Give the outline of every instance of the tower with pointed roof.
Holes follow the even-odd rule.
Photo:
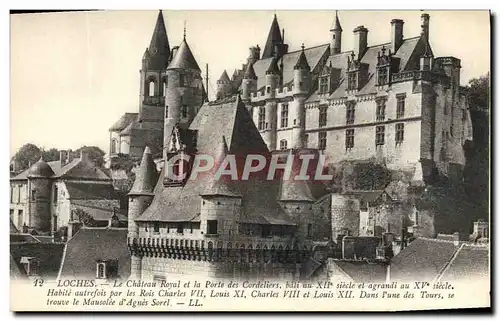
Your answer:
[[[51,230],[51,210],[50,206],[51,202],[52,182],[51,177],[54,173],[51,167],[41,158],[29,168],[27,173],[29,198],[28,203],[28,215],[27,226],[35,229],[37,233],[45,234],[49,234]]]
[[[185,30],[184,37],[180,45],[167,68],[167,72],[168,84],[166,88],[165,103],[164,140],[163,153],[163,158],[166,159],[167,155],[167,147],[173,130],[176,125],[183,129],[187,129],[193,119],[204,101],[204,91],[201,71],[187,42]]]
[[[275,14],[272,22],[266,42],[262,55],[262,59],[270,58],[275,57],[279,58],[288,52],[288,45],[284,43],[284,34],[281,33],[280,27],[277,18],[276,14]]]
[[[338,15],[338,13],[336,10],[335,16],[335,20],[330,30],[331,37],[330,48],[330,54],[332,55],[340,53],[341,51],[342,29]]]
[[[216,95],[217,99],[221,99],[226,97],[230,95],[232,91],[232,87],[231,80],[228,75],[226,70],[224,70],[220,77],[217,81],[217,90]]]
[[[248,63],[245,72],[242,82],[242,95],[241,97],[244,102],[250,102],[252,93],[256,92],[257,88],[257,77],[254,70],[253,65],[254,64]]]
[[[304,102],[307,98],[311,90],[311,69],[304,52],[304,44],[302,44],[302,49],[298,59],[294,67],[293,94],[294,101],[292,110],[294,111],[293,118],[295,120],[293,124],[291,144],[291,148],[299,149],[304,147],[305,114]]]
[[[258,129],[262,130],[262,136],[270,151],[276,149],[277,113],[277,106],[276,91],[279,87],[281,79],[281,71],[278,65],[278,57],[272,57],[270,64],[266,72],[265,79],[266,79],[265,96],[266,101],[264,107],[260,107],[265,109],[265,119],[263,126]]]

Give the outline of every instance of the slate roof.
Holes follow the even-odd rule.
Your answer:
[[[391,280],[398,281],[428,281],[434,279],[452,258],[458,248],[453,242],[441,240],[425,238],[417,238],[393,258],[390,263],[391,269]]]
[[[154,162],[152,157],[150,148],[146,146],[143,155],[140,165],[138,169],[135,174],[135,179],[132,187],[128,195],[152,195],[155,185],[157,182],[158,174],[156,170],[156,166]]]
[[[329,260],[329,264],[335,264],[348,276],[355,282],[368,282],[372,283],[374,282],[381,283],[385,282],[386,278],[387,270],[387,265],[383,263],[368,263],[364,261],[349,261],[333,260]]]
[[[472,281],[478,278],[485,279],[489,279],[490,263],[489,265],[490,257],[488,247],[465,244],[464,246],[461,246],[447,268],[440,277],[440,281],[449,281],[451,282],[459,280],[469,279]]]
[[[352,190],[354,191],[349,191],[342,194],[348,196],[353,196],[357,199],[358,199],[362,202],[371,203],[375,202],[381,195],[384,191],[385,190]]]
[[[10,243],[10,253],[14,261],[19,264],[23,256],[24,257],[33,257],[39,260],[39,276],[45,279],[52,279],[56,278],[62,259],[64,247],[64,243]]]
[[[266,42],[262,55],[263,58],[268,58],[272,56],[274,50],[274,46],[277,44],[281,44],[283,41],[280,28],[278,23],[276,14],[275,14],[272,22]]]
[[[393,58],[400,58],[399,71],[414,70],[419,62],[419,58],[423,53],[426,46],[419,36],[405,39],[395,54],[393,52]],[[376,79],[377,54],[383,47],[390,48],[390,43],[383,43],[385,44],[376,45],[368,47],[361,60],[361,63],[365,63],[369,65],[368,72],[369,74],[367,83],[358,91],[358,95],[369,94],[374,94],[377,92],[375,87]],[[347,86],[346,75],[347,59],[354,52],[352,50],[332,55],[326,60],[325,67],[330,65],[334,68],[341,69],[339,85],[330,95],[325,98],[329,99],[342,98],[347,96],[346,92]],[[305,102],[313,102],[319,100],[319,88]],[[311,61],[308,56],[309,63]]]
[[[27,277],[26,273],[23,268],[20,267],[18,263],[14,260],[13,256],[9,254],[10,260],[10,278],[13,279],[17,280],[26,278]]]
[[[254,64],[247,64],[246,71],[245,69],[244,79],[256,79],[257,77],[254,70],[253,65]]]
[[[283,84],[288,84],[293,81],[294,67],[301,53],[301,50],[296,50],[283,55],[277,63],[279,65],[283,64]],[[304,49],[304,53],[311,70],[315,70],[317,68],[318,64],[322,57],[329,53],[329,44],[325,44],[323,45],[317,46]],[[257,77],[257,90],[262,90],[266,84],[265,74],[271,64],[272,58],[259,59],[253,64],[253,68]],[[343,61],[347,66],[347,58]]]
[[[185,38],[184,38],[168,67],[167,70],[176,69],[191,69],[201,71]]]
[[[219,81],[226,82],[230,82],[230,79],[228,75],[226,70],[224,70],[219,79]]]
[[[306,57],[304,53],[304,46],[302,46],[302,50],[300,54],[296,64],[295,63],[294,69],[301,69],[310,70],[310,66],[309,65]]]
[[[70,200],[105,200],[118,199],[119,197],[112,184],[100,183],[98,184],[92,183],[66,182],[65,184],[68,191]]]
[[[9,221],[10,221],[10,233],[12,234],[19,233],[19,231],[13,222],[11,218]]]
[[[79,209],[83,210],[91,216],[94,220],[99,221],[109,221],[113,215],[117,216],[119,221],[124,222],[128,221],[128,219],[126,211],[121,209],[114,209],[114,203],[102,204],[96,204],[91,201],[72,201],[71,204],[73,209]]]
[[[215,158],[214,152],[220,144],[221,137],[225,136],[229,153],[236,155],[237,160],[249,153],[257,153],[263,155],[269,155],[268,150],[249,113],[238,97],[224,100],[214,103],[206,103],[202,107],[188,129],[198,131],[198,153],[202,154],[211,155]],[[142,221],[189,221],[195,219],[200,212],[201,200],[200,196],[206,189],[208,185],[212,180],[210,175],[200,176],[195,180],[188,179],[184,186],[174,187],[163,187],[163,171],[155,189],[155,197],[152,203],[137,220]],[[279,194],[279,181],[262,181],[258,178],[251,179],[247,181],[238,181],[234,182],[243,197],[243,204],[240,222],[267,224],[284,224],[295,225],[283,211],[277,201]]]
[[[292,201],[313,202],[316,200],[312,195],[308,180],[297,180],[296,178],[300,173],[301,167],[301,163],[298,159],[298,154],[294,159],[291,170],[290,175],[290,179],[283,179],[281,190],[280,201]]]
[[[62,260],[58,278],[95,278],[96,272],[96,261],[101,260],[118,259],[118,274],[120,278],[128,278],[130,274],[130,256],[127,245],[127,228],[97,228],[83,227],[66,243],[64,260]]]
[[[163,70],[167,68],[168,60],[170,56],[170,49],[169,42],[165,26],[163,15],[160,9],[157,19],[156,23],[150,43],[148,50],[149,56],[148,68],[152,70]]]
[[[340,23],[338,16],[338,12],[336,10],[336,15],[334,23],[331,28],[330,30],[333,31],[337,30],[342,31],[343,31],[341,26]]]
[[[53,173],[52,178],[80,179],[93,180],[97,180],[112,181],[110,177],[103,171],[97,167],[89,161],[82,160],[81,158],[75,158],[70,162],[62,166],[60,160],[52,161],[47,163]],[[20,173],[16,176],[10,179],[13,180],[26,180],[29,174],[28,174],[31,168]]]
[[[109,131],[120,131],[124,129],[126,127],[133,121],[137,118],[138,114],[139,113],[125,113],[125,114],[121,116],[119,120],[114,123],[110,128]]]
[[[39,239],[36,237],[28,233],[11,233],[10,236],[10,242],[13,243],[41,243]]]
[[[51,177],[54,173],[52,169],[41,157],[40,159],[27,170],[27,174],[26,176],[30,178],[46,178]]]

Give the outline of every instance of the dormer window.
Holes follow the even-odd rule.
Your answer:
[[[357,89],[357,76],[358,76],[356,72],[349,72],[348,75],[348,90],[353,90]]]
[[[376,102],[377,106],[376,111],[376,120],[379,121],[384,121],[385,119],[386,100],[387,99],[378,99]]]
[[[118,260],[97,260],[96,263],[96,278],[99,279],[105,279],[114,278],[118,276]]]
[[[380,86],[388,84],[388,68],[384,67],[380,68],[378,68],[378,85]]]
[[[319,92],[320,94],[324,94],[329,92],[329,77],[327,76],[323,76],[319,78]]]
[[[353,101],[350,101],[346,102],[346,123],[347,125],[352,124],[355,122],[355,104]]]
[[[39,274],[39,262],[36,258],[32,257],[22,257],[20,262],[24,267],[25,271],[28,276],[38,276]]]
[[[381,86],[389,84],[390,80],[390,73],[393,63],[397,61],[393,59],[390,49],[387,55],[385,47],[382,47],[381,51],[378,52],[377,57],[377,85]]]

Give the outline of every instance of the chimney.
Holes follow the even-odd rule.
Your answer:
[[[64,166],[67,162],[67,152],[63,150],[60,150],[60,161],[61,167]]]
[[[67,150],[67,154],[66,156],[67,158],[66,163],[68,163],[72,162],[73,158],[74,160],[74,155],[72,150],[70,149]]]
[[[88,158],[88,153],[82,149],[80,151],[80,160],[82,161],[86,161],[90,160]]]
[[[354,54],[356,55],[356,59],[361,59],[365,52],[367,48],[367,39],[368,29],[363,26],[358,26],[353,30],[354,36]]]
[[[429,22],[430,18],[429,14],[424,13],[424,14],[421,15],[421,34],[425,35],[425,37],[429,42]]]
[[[404,21],[400,19],[393,19],[391,22],[392,27],[391,40],[391,51],[392,53],[396,53],[403,41],[403,27]]]
[[[460,234],[459,232],[455,232],[454,234],[453,232],[453,241],[455,246],[459,246],[460,242]]]

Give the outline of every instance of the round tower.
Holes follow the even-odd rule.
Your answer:
[[[338,12],[336,11],[335,21],[330,30],[331,37],[330,48],[330,53],[331,55],[341,53],[341,48],[342,30],[343,32],[338,16]]]
[[[27,177],[28,181],[29,200],[28,221],[24,223],[30,227],[35,229],[38,233],[47,234],[51,232],[51,206],[50,206],[52,187],[52,181],[51,177],[55,174],[51,168],[41,157],[35,164],[28,169]]]
[[[241,97],[244,102],[250,102],[252,93],[256,92],[257,88],[257,77],[254,70],[253,65],[249,63],[247,66],[242,82],[242,95]]]
[[[305,113],[305,107],[304,102],[311,90],[311,70],[304,52],[304,46],[302,43],[302,50],[298,59],[294,67],[294,82],[293,93],[294,99],[293,103],[294,107],[292,110],[294,111],[293,118],[292,142],[291,143],[292,148],[299,149],[304,147]]]
[[[168,84],[166,88],[165,107],[164,144],[164,158],[166,158],[166,151],[165,146],[168,146],[173,129],[176,124],[183,128],[187,128],[195,116],[196,112],[203,102],[203,87],[201,73],[200,69],[185,38],[184,38],[167,69]]]
[[[278,59],[275,57],[273,57],[266,73],[266,82],[265,95],[266,99],[265,110],[265,122],[264,131],[262,132],[262,136],[270,151],[276,150],[276,140],[277,118],[277,109],[276,90],[279,86],[280,81],[281,77],[281,72],[278,66]]]
[[[135,219],[139,217],[150,205],[154,197],[154,189],[158,176],[151,152],[150,148],[146,146],[143,155],[139,168],[137,169],[134,183],[128,195],[129,197],[128,224],[128,233],[129,243],[133,244],[138,237],[139,231]],[[141,257],[134,254],[131,257],[131,274],[133,277],[140,278],[141,274]]]
[[[217,81],[217,89],[216,98],[218,99],[222,99],[230,95],[231,94],[232,86],[231,81],[226,71],[227,70],[224,70],[221,76]]]

